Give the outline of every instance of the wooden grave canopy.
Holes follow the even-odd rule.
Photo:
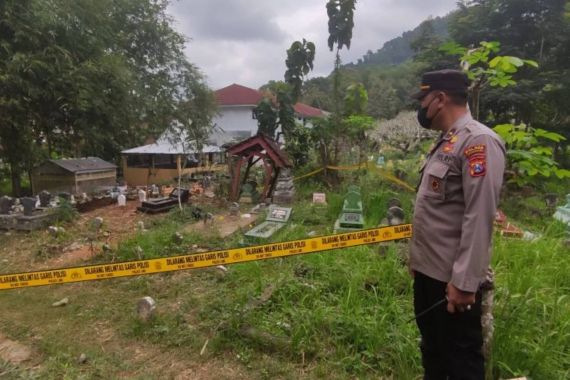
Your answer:
[[[243,179],[242,184],[246,182],[251,167],[262,159],[265,171],[264,188],[262,194],[263,199],[269,197],[273,190],[280,170],[283,168],[290,168],[292,166],[286,153],[282,151],[276,141],[260,133],[228,148],[227,151],[230,163],[229,167],[232,180],[230,199],[235,201],[239,199],[240,191],[240,180],[241,168],[247,161],[247,168]]]

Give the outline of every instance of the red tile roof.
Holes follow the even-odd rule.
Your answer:
[[[254,106],[258,104],[260,100],[264,97],[263,93],[257,90],[236,84],[231,85],[215,91],[215,95],[219,105],[224,106],[249,105]],[[298,102],[294,107],[296,113],[301,116],[306,117],[322,117],[326,115],[322,110]]]
[[[294,107],[296,113],[303,116],[308,117],[321,117],[325,116],[325,114],[322,110],[305,104],[300,103],[296,103]]]
[[[231,85],[226,87],[218,90],[214,93],[219,104],[223,106],[238,105],[257,105],[262,98],[263,98],[263,94],[257,90],[236,84]]]

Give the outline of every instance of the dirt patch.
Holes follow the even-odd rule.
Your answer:
[[[100,253],[100,248],[94,245],[92,249],[90,244],[85,244],[83,245],[78,245],[78,248],[64,252],[62,255],[51,259],[45,262],[42,266],[42,268],[50,268],[63,267],[78,263],[85,262],[91,260]]]
[[[136,233],[139,222],[147,223],[150,219],[164,217],[164,215],[148,215],[137,212],[138,202],[131,201],[124,207],[120,207],[114,204],[81,214],[75,225],[69,231],[69,233],[76,235],[77,239],[66,247],[62,249],[62,254],[52,258],[36,266],[35,269],[40,269],[69,266],[80,263],[88,262],[101,253],[101,245],[105,243],[115,247],[121,241],[127,239]],[[100,232],[96,234],[90,231],[92,221],[98,217],[103,218],[103,225]],[[93,246],[89,241],[94,238]]]
[[[214,216],[214,221],[212,224],[208,224],[201,222],[196,223],[186,226],[184,230],[186,232],[203,232],[215,234],[216,232],[221,238],[226,237],[245,227],[253,228],[257,219],[257,215],[252,213],[250,218],[235,217],[229,216]]]
[[[111,205],[81,214],[77,224],[84,231],[88,230],[93,219],[100,217],[103,219],[103,223],[102,230],[107,233],[106,240],[111,243],[116,243],[121,240],[136,232],[137,225],[139,221],[146,221],[152,218],[162,217],[160,215],[154,216],[137,212],[137,207],[139,203],[135,201],[129,201],[124,208],[116,205]]]
[[[180,355],[176,352],[172,350],[165,350],[155,346],[143,345],[138,345],[134,348],[131,344],[130,348],[122,347],[122,353],[130,352],[131,363],[140,368],[152,369],[152,373],[159,373],[165,378],[169,378],[179,380],[207,380],[230,379],[250,379],[252,375],[247,375],[241,366],[231,361],[222,361],[215,358],[205,358],[195,357],[190,360],[186,357]],[[148,374],[148,370],[142,370],[129,373],[118,373],[119,378],[129,378]]]
[[[10,363],[16,365],[20,364],[31,359],[32,354],[32,350],[28,347],[18,342],[11,340],[0,334],[0,358],[5,361]]]
[[[179,372],[174,378],[176,380],[187,380],[191,379],[200,380],[229,379],[250,379],[252,375],[247,375],[243,373],[240,368],[229,364],[212,360],[208,362],[193,368],[186,368]]]

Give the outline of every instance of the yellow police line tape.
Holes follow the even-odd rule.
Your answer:
[[[311,176],[316,174],[324,170],[324,168],[320,168],[318,169],[303,175],[296,177],[293,178],[293,180],[296,180]]]
[[[415,193],[416,189],[407,183],[401,180],[395,176],[381,168],[374,168],[375,171],[382,177],[392,182],[401,186],[410,191]]]
[[[405,224],[396,226],[382,227],[352,232],[291,241],[274,243],[234,249],[214,251],[178,256],[135,261],[85,266],[30,272],[0,275],[0,290],[32,287],[118,278],[195,269],[291,256],[305,254],[409,238],[412,236],[412,224]]]
[[[349,171],[363,169],[371,169],[378,173],[381,177],[402,187],[412,192],[416,192],[415,188],[391,174],[385,170],[377,167],[368,165],[368,163],[363,163],[349,166],[326,166],[326,168],[331,170],[345,171]],[[311,176],[316,174],[324,170],[325,168],[320,168],[306,174],[293,178],[293,180],[297,180]]]

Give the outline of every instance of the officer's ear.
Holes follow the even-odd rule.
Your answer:
[[[447,103],[449,100],[447,96],[444,92],[439,92],[435,95],[434,100],[436,103],[437,101],[437,105],[438,109],[440,109],[444,107]]]

